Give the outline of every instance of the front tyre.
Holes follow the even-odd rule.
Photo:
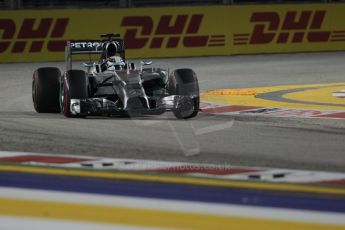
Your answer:
[[[61,73],[59,69],[54,67],[43,67],[45,68],[40,68],[35,71],[33,75],[32,88],[32,95],[33,103],[35,110],[39,113],[60,113],[59,99],[59,95],[60,81]]]
[[[86,115],[78,114],[74,114],[71,110],[71,99],[87,99],[88,97],[88,79],[85,72],[81,70],[70,70],[66,72],[65,71],[60,89],[60,104],[61,110],[65,117],[86,117]]]
[[[184,69],[177,69],[170,74],[168,81],[168,90],[169,94],[174,95],[188,96],[191,100],[181,100],[179,105],[177,107],[173,112],[176,118],[181,119],[188,119],[194,117],[198,114],[200,106],[200,101],[199,86],[197,77],[195,73],[192,69]]]

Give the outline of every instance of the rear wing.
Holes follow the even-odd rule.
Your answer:
[[[119,48],[118,52],[123,59],[125,59],[125,52],[124,43],[122,39],[114,39],[111,41],[87,40],[75,40],[67,41],[67,43],[65,49],[65,55],[66,71],[72,69],[72,57],[73,55],[84,54],[90,54],[88,55],[95,54],[102,54],[104,50],[104,45],[108,42],[116,42],[119,44]]]

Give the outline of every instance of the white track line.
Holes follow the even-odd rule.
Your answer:
[[[6,216],[0,216],[0,230],[26,230],[30,229],[37,230],[48,230],[46,229],[53,230],[114,230],[118,229],[125,230],[147,230],[162,229],[160,228],[152,228],[128,226],[124,225],[112,224],[104,224],[87,222],[73,221],[69,221],[65,220],[61,221],[51,219],[35,218],[18,217]]]

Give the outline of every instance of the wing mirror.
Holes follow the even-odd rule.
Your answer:
[[[141,64],[140,69],[141,72],[143,68],[143,66],[147,65],[151,65],[152,63],[152,61],[141,61],[140,64]]]
[[[87,69],[87,72],[90,73],[91,68],[95,66],[96,63],[92,62],[83,62],[84,67],[88,68]]]
[[[141,65],[144,65],[142,66],[147,65],[151,65],[152,63],[152,61],[141,61]]]

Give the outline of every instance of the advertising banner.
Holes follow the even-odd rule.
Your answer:
[[[11,11],[0,11],[0,63],[63,60],[64,56],[64,48],[67,40],[95,40],[100,39],[99,35],[106,33],[120,33],[124,39],[127,50],[126,56],[130,58],[171,57],[202,56],[244,54],[299,52],[324,51],[334,51],[345,50],[345,4],[309,4],[287,5],[243,5],[184,7],[156,8],[102,9],[19,10]]]

